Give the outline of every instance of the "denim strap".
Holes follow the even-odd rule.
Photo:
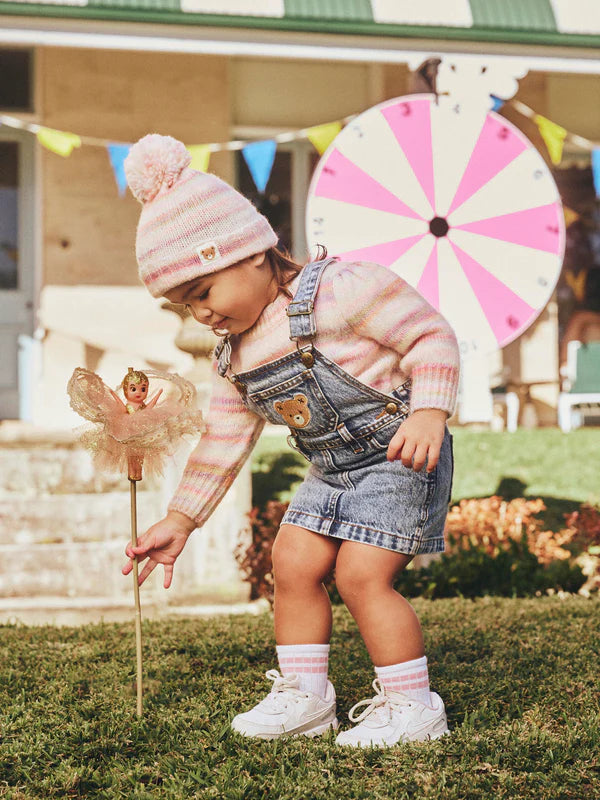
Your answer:
[[[308,263],[301,271],[298,289],[293,299],[287,307],[286,312],[289,318],[290,338],[293,342],[306,338],[313,338],[317,334],[314,311],[314,303],[323,271],[331,263],[337,259],[328,258],[323,260]]]
[[[231,345],[229,336],[222,337],[216,346],[213,354],[217,361],[217,369],[218,373],[221,377],[225,376],[230,366],[231,354]]]

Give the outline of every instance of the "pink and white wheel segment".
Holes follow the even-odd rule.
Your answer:
[[[311,182],[307,206],[307,239],[311,248],[320,243],[341,259],[371,261],[387,266],[420,291],[449,321],[455,330],[463,356],[488,353],[506,345],[527,329],[547,304],[559,275],[564,251],[564,219],[558,191],[545,161],[524,135],[505,119],[495,113],[473,114],[447,104],[436,105],[433,95],[413,95],[392,100],[367,110],[344,128],[321,158]]]

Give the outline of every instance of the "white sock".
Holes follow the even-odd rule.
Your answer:
[[[299,688],[303,691],[310,691],[325,699],[327,687],[329,644],[304,644],[302,645],[278,645],[276,648],[281,674],[285,676],[296,674],[299,680]]]
[[[408,697],[431,706],[427,663],[427,659],[424,655],[422,658],[383,667],[375,667],[376,674],[386,689],[402,693]]]

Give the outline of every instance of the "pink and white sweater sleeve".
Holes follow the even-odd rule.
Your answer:
[[[340,265],[340,269],[334,280],[334,290],[340,317],[353,332],[398,353],[400,371],[411,378],[411,411],[426,408],[444,409],[450,415],[454,412],[458,387],[460,357],[455,334],[446,319],[405,281],[390,270],[375,263],[358,262]]]
[[[213,364],[211,401],[205,422],[207,428],[195,450],[191,454],[179,485],[169,505],[169,510],[179,511],[194,520],[199,528],[205,523],[233,482],[252,450],[264,426],[264,421],[247,409],[241,400],[238,392],[232,384],[218,375]]]

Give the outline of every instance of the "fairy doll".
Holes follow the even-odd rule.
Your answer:
[[[179,375],[157,370],[138,371],[130,367],[117,389],[122,389],[125,401],[95,373],[83,368],[76,368],[68,384],[71,408],[95,425],[82,431],[81,442],[93,453],[95,466],[102,471],[127,471],[131,479],[140,480],[142,461],[147,474],[160,474],[163,457],[173,454],[182,435],[197,434],[203,430],[202,413],[195,408],[196,391],[193,385]],[[158,404],[163,392],[162,387],[149,397],[150,377],[165,382],[174,390]]]

